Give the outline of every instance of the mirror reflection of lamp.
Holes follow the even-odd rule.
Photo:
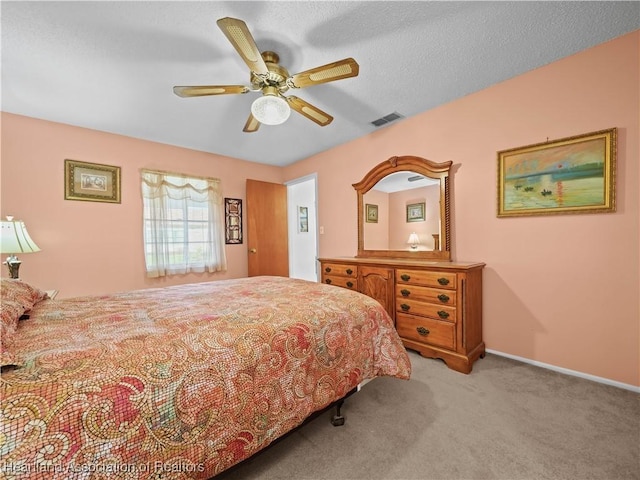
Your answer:
[[[418,246],[420,242],[418,235],[414,232],[412,232],[409,237],[407,242],[412,250],[417,250]]]
[[[21,262],[16,255],[16,253],[29,253],[41,251],[40,249],[31,238],[23,221],[14,221],[12,216],[7,216],[7,221],[0,222],[0,253],[8,253],[9,255],[4,263],[8,266],[10,277],[14,279],[19,279],[19,269]]]

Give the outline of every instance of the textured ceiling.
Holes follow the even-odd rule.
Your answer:
[[[640,28],[640,2],[406,2],[402,1],[200,2],[1,2],[2,111],[274,165],[287,165],[377,130],[370,122],[394,111],[409,117],[634,30]],[[245,20],[260,50],[272,50],[280,54],[280,62],[292,74],[351,56],[360,64],[360,76],[294,91],[295,95],[336,117],[328,127],[321,127],[294,112],[286,123],[278,126],[263,126],[255,133],[241,132],[257,93],[179,99],[172,91],[173,85],[248,84],[249,70],[216,24],[217,19],[228,16]]]

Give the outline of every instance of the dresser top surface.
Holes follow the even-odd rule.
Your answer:
[[[322,257],[317,260],[326,263],[345,263],[363,265],[383,265],[396,267],[419,268],[459,269],[466,269],[483,268],[486,263],[478,262],[440,261],[433,261],[417,259],[416,260],[375,257]]]

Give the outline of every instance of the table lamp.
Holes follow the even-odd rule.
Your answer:
[[[14,221],[12,216],[7,216],[7,221],[0,222],[0,253],[8,253],[9,255],[4,263],[8,266],[10,277],[14,279],[19,279],[19,269],[21,262],[16,255],[18,253],[29,253],[41,251],[40,249],[30,237],[23,221]]]
[[[414,232],[412,232],[409,237],[407,243],[411,245],[410,246],[412,250],[416,250],[418,246],[420,243],[418,235]]]

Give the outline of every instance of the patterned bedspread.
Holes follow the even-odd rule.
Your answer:
[[[346,289],[280,277],[254,277],[70,299],[40,301],[18,325],[12,352],[23,366],[2,371],[0,395],[0,478],[17,479],[207,479],[255,453],[300,424],[307,416],[342,397],[364,379],[385,375],[407,379],[410,374],[410,362],[386,312],[376,301]]]

